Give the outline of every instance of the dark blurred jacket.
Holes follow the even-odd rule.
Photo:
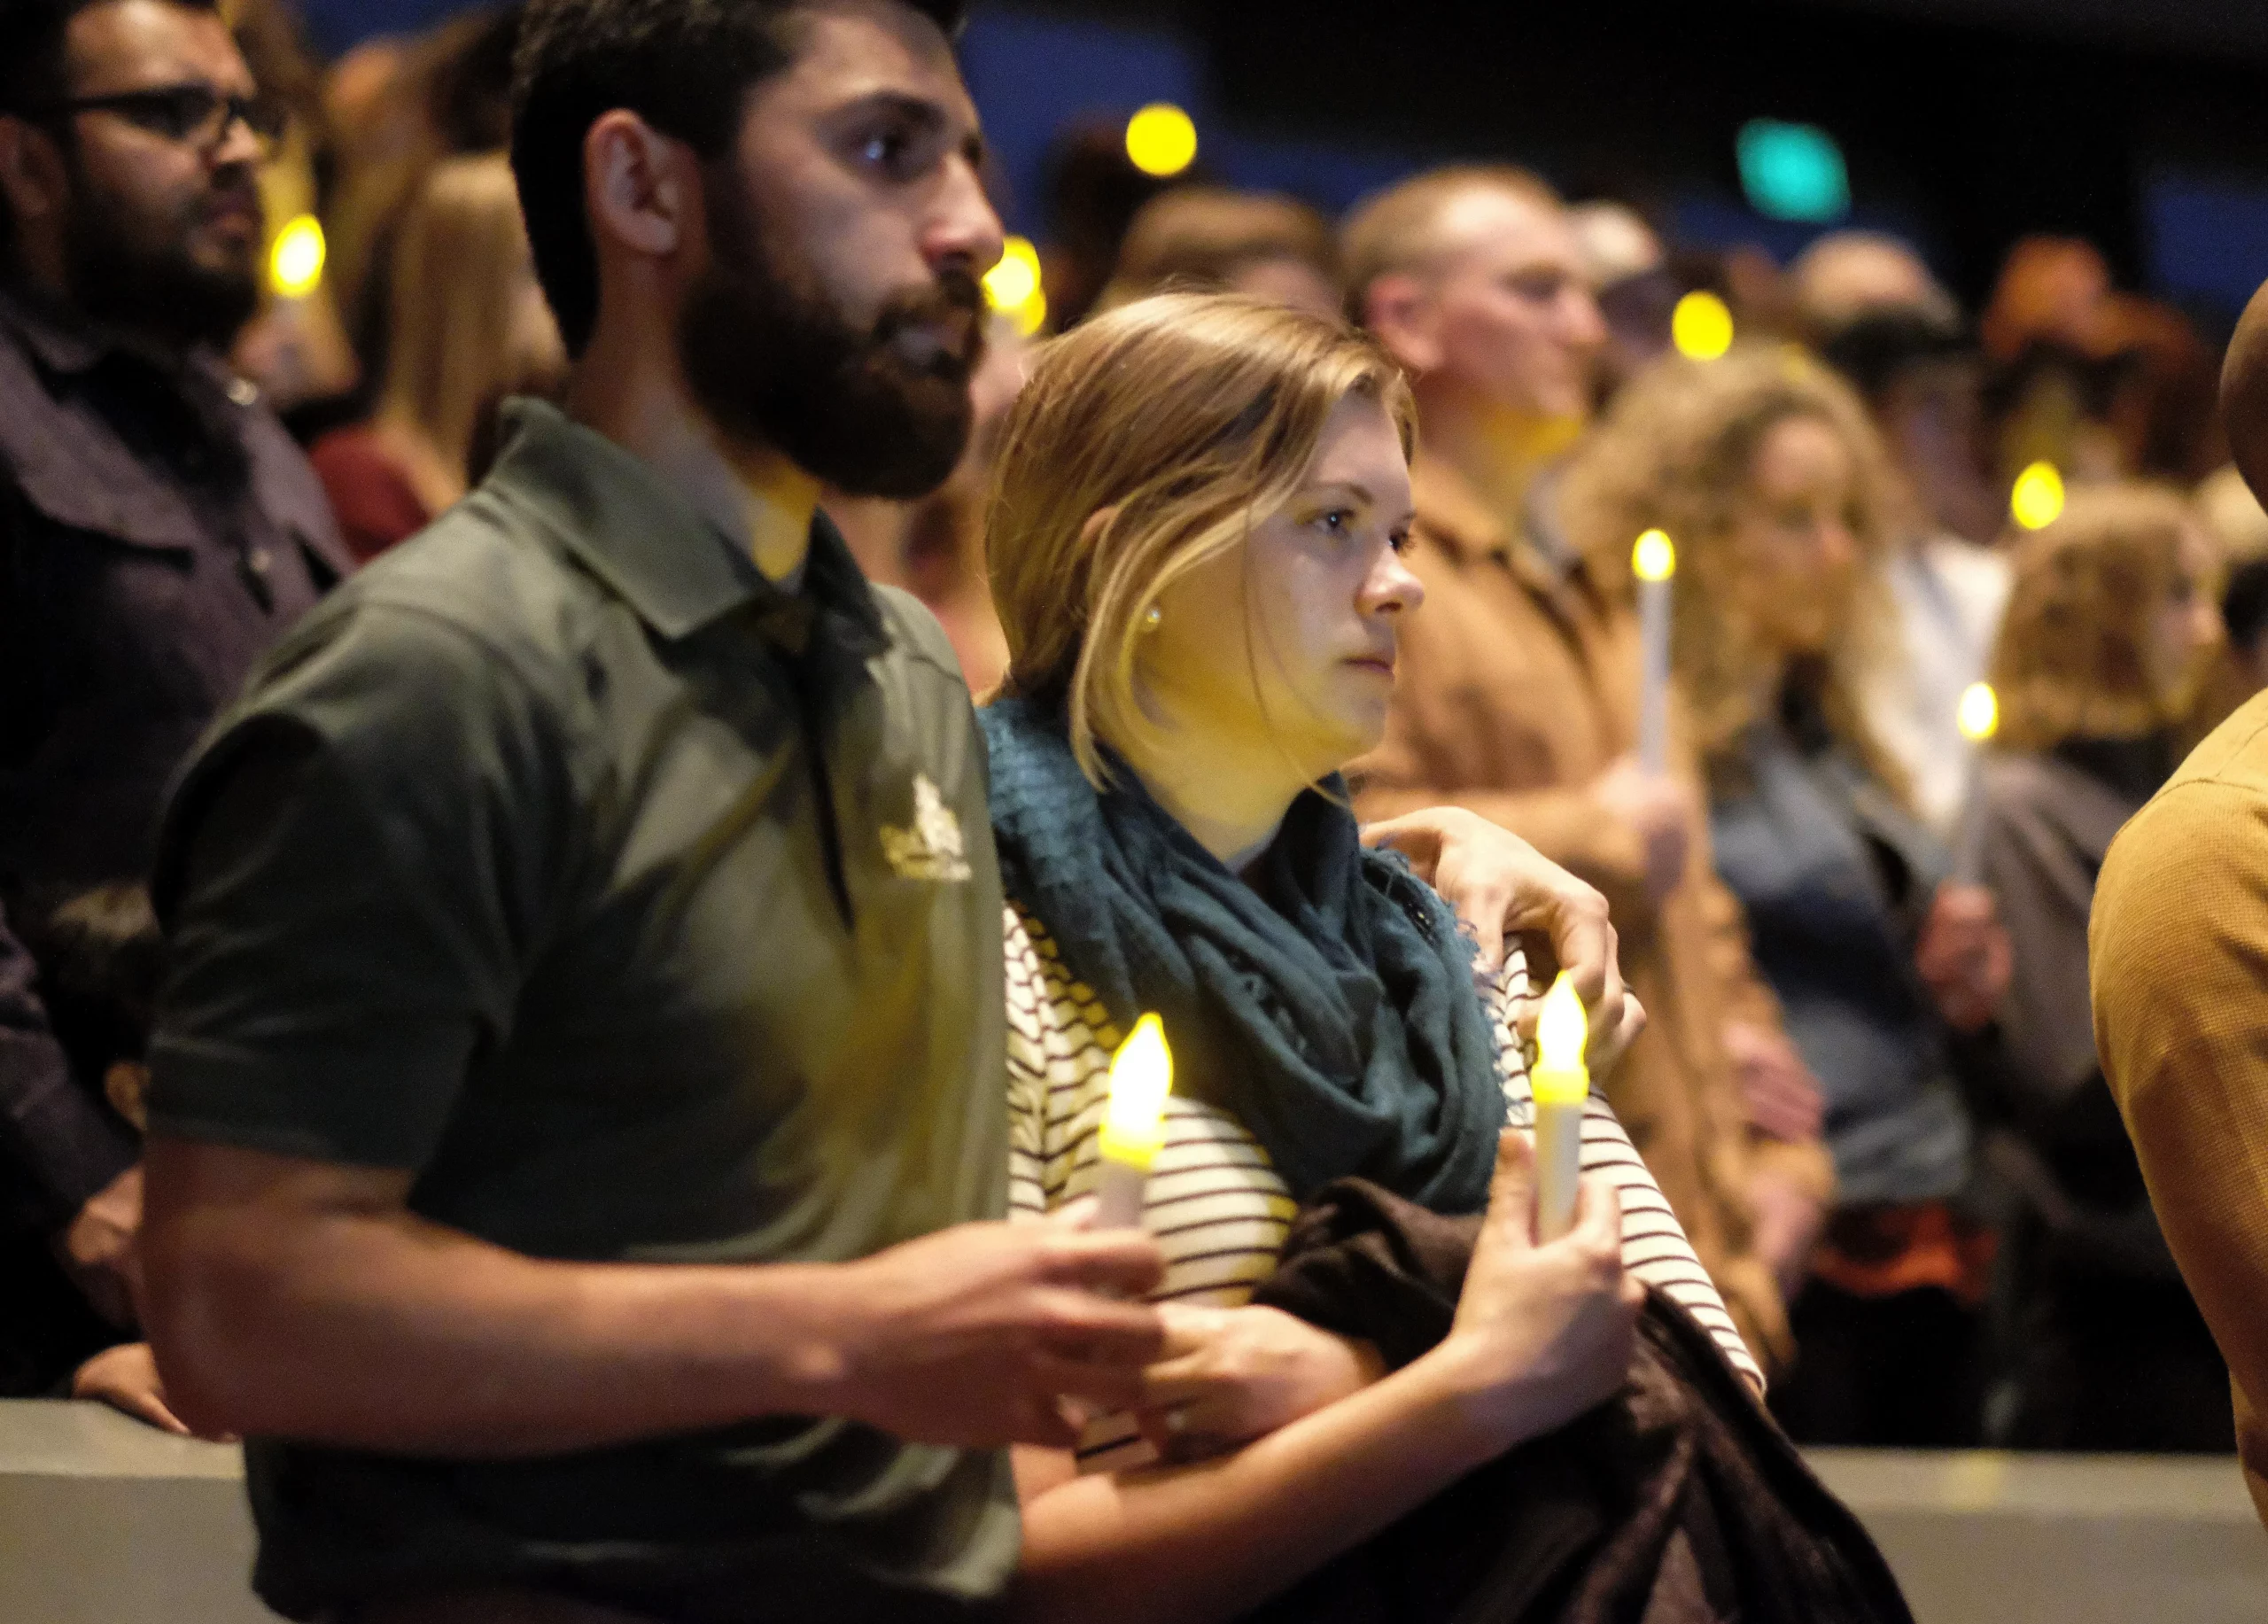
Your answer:
[[[94,883],[143,876],[163,795],[174,769],[260,654],[350,567],[320,486],[301,454],[252,389],[208,357],[171,367],[17,292],[0,292],[0,902],[23,923]],[[58,1092],[27,1016],[0,1041],[0,1168],[14,1208],[39,1227],[57,1229],[132,1161],[132,1149],[78,1090]]]
[[[2225,1368],[2181,1278],[2150,1205],[2140,1167],[2098,1061],[2089,1005],[2087,929],[2098,874],[2113,838],[2168,776],[2175,760],[2172,740],[2163,734],[2136,740],[2070,740],[2051,752],[1988,756],[1982,773],[1981,880],[1993,893],[2015,948],[2013,981],[2001,1013],[2011,1121],[1986,1144],[1991,1169],[2016,1202],[2003,1265],[2019,1399],[2010,1443],[2022,1448],[2225,1451],[2233,1447]]]

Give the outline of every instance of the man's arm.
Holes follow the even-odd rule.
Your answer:
[[[1099,1294],[1140,1294],[1154,1285],[1161,1267],[1155,1244],[1138,1232],[1086,1233],[1067,1224],[965,1224],[852,1263],[737,1266],[579,1264],[531,1259],[414,1216],[403,1205],[413,1176],[157,1137],[149,1145],[149,1326],[172,1407],[194,1428],[461,1458],[551,1453],[778,1415],[843,1415],[915,1440],[982,1448],[1022,1441],[1068,1446],[1076,1435],[1060,1399],[1072,1395],[1116,1410],[1139,1399],[1142,1367],[1163,1345],[1155,1311]]]
[[[2254,790],[2201,781],[2168,790],[2132,820],[2113,845],[2099,877],[2089,933],[2092,997],[2098,1053],[2135,1146],[2164,1236],[2229,1367],[2238,1392],[2239,1445],[2264,1521],[2268,1519],[2268,1021],[2262,1018],[2264,987],[2268,987],[2268,804]]]

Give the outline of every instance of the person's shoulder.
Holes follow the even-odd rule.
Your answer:
[[[866,588],[895,645],[911,660],[948,680],[964,693],[967,685],[950,640],[934,613],[914,594],[897,587],[868,582]]]
[[[2094,914],[2099,933],[2109,920],[2180,917],[2202,910],[2218,910],[2256,887],[2268,890],[2268,693],[2241,708],[2202,742],[2168,782],[2129,820],[2110,845],[2098,881]]]

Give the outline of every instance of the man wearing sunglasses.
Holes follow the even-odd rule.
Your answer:
[[[108,881],[142,877],[166,780],[257,657],[346,568],[319,484],[275,418],[217,359],[258,302],[264,233],[255,175],[278,125],[210,0],[0,0],[0,1186],[12,1197],[0,1217],[0,1269],[51,1270],[54,1248],[90,1305],[122,1325],[140,1189],[134,1147],[95,1101],[101,1085],[74,1086],[41,1017],[27,960],[4,932],[31,938],[61,900]],[[20,1316],[0,1312],[0,1387],[43,1387],[71,1368],[72,1350]]]

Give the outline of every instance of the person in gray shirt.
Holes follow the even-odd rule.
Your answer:
[[[533,0],[519,41],[512,156],[540,276],[577,364],[563,411],[522,402],[493,476],[460,507],[340,588],[262,664],[175,789],[153,885],[172,959],[153,1042],[146,1225],[151,1333],[168,1391],[190,1424],[245,1435],[262,1597],[288,1616],[389,1621],[676,1619],[835,1624],[989,1616],[1014,1566],[1018,1525],[1004,1444],[1071,1441],[1076,1401],[1125,1404],[1160,1346],[1157,1246],[1138,1232],[1005,1224],[1002,897],[985,804],[986,757],[950,646],[918,603],[865,581],[816,503],[819,487],[905,498],[942,480],[962,450],[983,310],[975,277],[1000,251],[944,0]]]

